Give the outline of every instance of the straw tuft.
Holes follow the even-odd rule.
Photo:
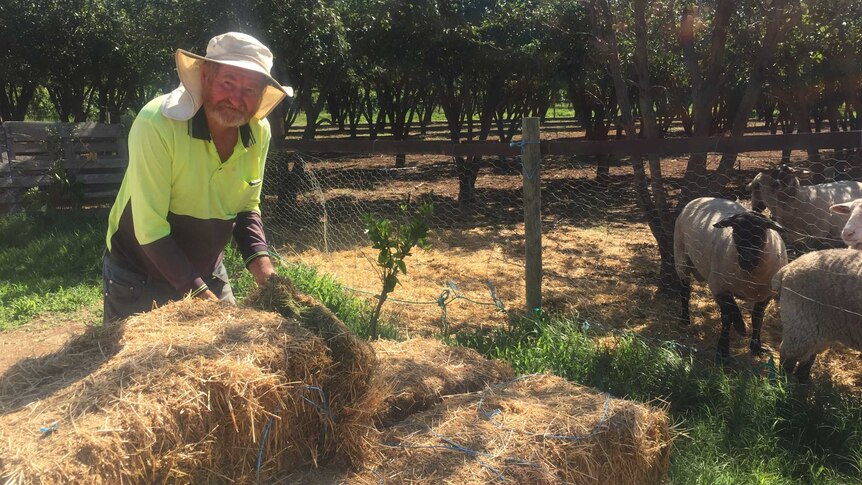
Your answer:
[[[375,341],[373,346],[378,358],[378,372],[381,380],[387,383],[392,392],[385,398],[386,405],[378,419],[385,426],[392,424],[411,414],[428,409],[442,401],[444,396],[481,390],[488,385],[509,380],[514,377],[514,370],[504,361],[486,359],[473,349],[448,346],[437,340],[426,338],[417,338],[401,342],[386,340]]]

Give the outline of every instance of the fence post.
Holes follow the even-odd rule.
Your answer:
[[[540,177],[541,150],[539,143],[539,117],[529,117],[522,120],[522,140],[523,192],[525,223],[525,247],[526,269],[525,279],[526,287],[526,302],[528,314],[540,309],[542,305],[541,296],[542,274],[542,253],[541,204]]]

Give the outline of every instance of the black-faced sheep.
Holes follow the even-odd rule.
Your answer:
[[[841,214],[848,215],[849,219],[842,230],[841,236],[843,241],[848,247],[853,249],[862,250],[862,198],[846,203],[833,205],[830,209],[834,212]]]
[[[772,218],[788,231],[785,235],[790,243],[808,248],[815,247],[835,247],[843,245],[840,235],[848,216],[829,212],[830,206],[862,197],[862,182],[844,181],[806,186],[801,186],[796,175],[798,171],[783,165],[769,171],[758,174],[746,188],[751,192],[752,209],[759,212],[768,207]]]
[[[798,258],[780,270],[773,279],[773,289],[779,293],[778,301],[780,318],[783,326],[783,337],[780,349],[780,360],[782,368],[787,375],[793,374],[801,383],[807,381],[817,354],[829,347],[834,341],[839,341],[852,348],[862,350],[862,299],[859,295],[862,284],[862,252],[850,249],[834,249],[808,253]]]
[[[737,202],[714,198],[698,198],[687,204],[676,221],[674,236],[674,254],[676,271],[680,279],[680,290],[683,323],[690,324],[689,304],[691,291],[690,277],[694,276],[699,281],[706,282],[721,311],[722,329],[718,344],[718,357],[726,360],[729,356],[729,330],[732,324],[740,335],[746,335],[745,324],[735,298],[754,303],[752,314],[752,335],[749,348],[755,353],[761,352],[760,331],[766,306],[774,294],[771,285],[772,276],[788,262],[785,245],[778,233],[783,228],[761,214],[748,210]]]

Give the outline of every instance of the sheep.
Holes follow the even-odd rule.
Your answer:
[[[859,291],[862,286],[862,253],[852,249],[832,249],[813,252],[801,256],[777,272],[772,282],[772,287],[778,294],[779,313],[783,328],[780,352],[780,365],[787,376],[793,375],[800,382],[807,382],[817,354],[829,347],[832,342],[839,341],[852,348],[862,350],[862,301],[859,297]]]
[[[751,192],[752,209],[759,212],[768,207],[774,220],[787,229],[787,236],[790,243],[795,246],[837,247],[841,245],[840,233],[847,221],[847,215],[830,213],[830,206],[862,197],[862,182],[844,181],[807,186],[801,186],[796,175],[802,172],[783,165],[768,172],[760,172],[746,188]]]
[[[837,204],[830,207],[831,211],[836,213],[850,215],[843,229],[841,234],[843,242],[850,248],[860,250],[862,250],[862,198],[847,203]]]
[[[687,326],[691,323],[689,309],[691,291],[690,276],[707,284],[721,312],[722,329],[718,343],[717,355],[722,361],[729,358],[729,330],[732,324],[740,335],[746,335],[745,324],[735,298],[754,303],[752,314],[752,334],[749,348],[755,354],[762,352],[760,333],[764,312],[773,293],[770,283],[774,274],[787,263],[787,252],[783,241],[776,231],[784,231],[780,225],[734,201],[708,197],[696,199],[686,205],[676,220],[674,234],[674,252],[675,268],[680,281],[679,290],[682,306],[682,320]]]

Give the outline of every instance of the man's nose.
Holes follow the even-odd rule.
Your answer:
[[[238,107],[242,105],[242,95],[240,89],[233,89],[229,94],[229,99],[233,105]]]

